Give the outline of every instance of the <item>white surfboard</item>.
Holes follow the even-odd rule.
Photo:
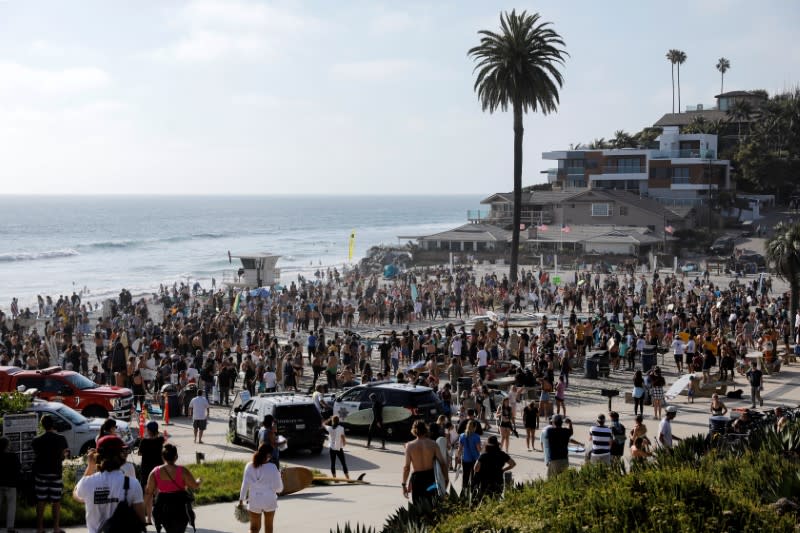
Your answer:
[[[687,374],[681,376],[678,380],[674,382],[666,392],[665,394],[665,398],[672,399],[680,395],[683,391],[687,389],[690,380],[689,378],[695,374]]]
[[[390,424],[404,421],[411,417],[411,412],[403,407],[385,406],[383,409],[383,414],[384,424]],[[351,425],[364,426],[372,424],[373,418],[373,412],[371,408],[357,411],[347,416],[342,422]]]

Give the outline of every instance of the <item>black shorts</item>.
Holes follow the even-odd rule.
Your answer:
[[[685,363],[687,364],[691,364],[694,357],[694,353],[686,353],[685,356]]]
[[[410,481],[412,497],[412,503],[418,503],[424,499],[429,499],[434,497],[438,494],[435,477],[433,469],[429,470],[421,471],[416,471],[411,474]]]
[[[61,476],[56,474],[50,474],[36,473],[34,477],[34,490],[37,501],[44,502],[59,502],[62,500],[63,486],[63,481]]]
[[[205,431],[207,426],[207,420],[203,419],[204,420],[194,420],[193,423],[193,428],[201,431]]]
[[[683,359],[683,354],[676,354],[678,353],[674,354],[674,359],[677,364],[678,364],[682,363]]]

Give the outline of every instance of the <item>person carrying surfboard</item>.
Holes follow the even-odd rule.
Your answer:
[[[417,438],[405,445],[405,462],[403,470],[401,488],[406,499],[410,492],[413,504],[417,504],[424,500],[434,500],[438,492],[434,470],[434,463],[438,461],[444,478],[445,488],[449,486],[449,478],[446,460],[435,442],[429,438],[428,428],[423,420],[415,420],[411,432]],[[410,485],[406,484],[410,474]]]
[[[371,447],[372,438],[379,434],[381,438],[382,442],[381,450],[385,450],[386,435],[383,418],[383,410],[384,404],[382,400],[378,397],[376,393],[372,393],[368,396],[372,403],[373,419],[369,426],[367,448]]]

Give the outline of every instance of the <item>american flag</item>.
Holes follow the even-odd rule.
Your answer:
[[[667,233],[672,234],[674,233],[674,229],[671,225],[667,225],[664,229]]]
[[[524,231],[526,227],[524,223],[521,223],[520,226],[520,230],[523,231]]]
[[[548,226],[544,224],[542,224],[537,226],[537,230],[542,232],[546,232],[548,230]]]
[[[564,233],[569,233],[571,232],[571,228],[567,225],[562,225],[561,230]]]

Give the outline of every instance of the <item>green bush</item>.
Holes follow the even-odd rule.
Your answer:
[[[471,500],[453,492],[439,502],[435,510],[413,505],[399,509],[387,519],[382,531],[388,533],[428,532],[435,533],[479,533],[515,531],[527,532],[550,531],[582,533],[587,532],[631,531],[642,532],[748,531],[792,532],[800,530],[798,516],[791,513],[779,515],[772,504],[781,498],[797,499],[800,494],[800,423],[794,421],[785,432],[778,433],[771,426],[753,431],[744,445],[714,442],[700,435],[686,439],[670,452],[658,451],[653,462],[633,464],[629,472],[622,463],[614,466],[592,465],[570,470],[553,480],[539,480],[508,490],[502,499]]]

